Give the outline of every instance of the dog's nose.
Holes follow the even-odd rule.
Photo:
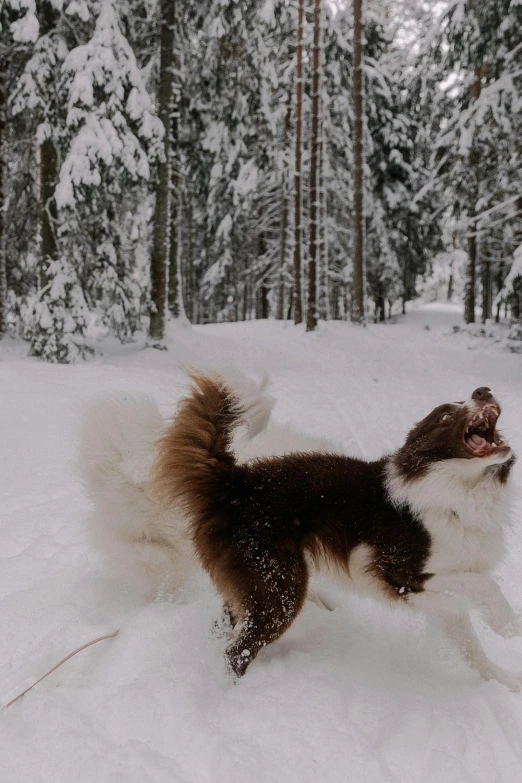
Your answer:
[[[478,387],[472,394],[472,399],[482,403],[487,402],[493,397],[491,390],[487,387]]]

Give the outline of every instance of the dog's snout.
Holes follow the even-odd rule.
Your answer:
[[[478,387],[472,394],[472,399],[482,403],[487,402],[492,399],[493,396],[491,390],[487,387]]]

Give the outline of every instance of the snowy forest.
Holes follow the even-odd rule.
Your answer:
[[[148,332],[150,344],[161,346],[169,317],[197,324],[229,320],[286,319],[313,331],[319,320],[384,321],[421,293],[463,301],[466,322],[506,319],[520,323],[522,295],[522,0],[307,0],[0,0],[0,335],[14,335],[28,342],[30,355],[65,364],[91,352],[98,337],[111,335],[126,343],[138,332]]]

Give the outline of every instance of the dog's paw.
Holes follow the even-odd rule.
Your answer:
[[[519,693],[522,686],[522,673],[516,673],[505,670],[492,664],[486,668],[481,669],[480,674],[483,679],[487,681],[491,680],[495,680],[501,684],[506,686],[511,691],[515,693]]]
[[[512,610],[494,611],[488,608],[483,611],[483,615],[486,622],[493,631],[505,639],[522,636],[522,619],[519,613]]]
[[[246,649],[239,649],[236,644],[225,652],[225,659],[227,668],[230,674],[236,679],[241,678],[245,673],[247,668],[251,662],[253,657],[250,650]]]

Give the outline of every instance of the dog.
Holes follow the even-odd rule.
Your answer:
[[[490,574],[504,554],[504,534],[510,512],[510,475],[516,457],[497,429],[501,407],[488,387],[477,388],[467,400],[440,405],[413,427],[398,451],[373,462],[328,452],[298,452],[240,462],[233,443],[242,427],[251,439],[266,427],[272,403],[260,386],[210,373],[192,375],[192,387],[158,444],[147,490],[163,516],[185,514],[196,555],[222,597],[234,634],[224,656],[234,676],[241,677],[263,647],[280,638],[298,615],[306,600],[311,570],[327,565],[336,568],[347,580],[384,601],[397,602],[440,618],[465,655],[485,679],[495,679],[518,692],[522,678],[495,665],[488,659],[469,619],[470,610],[479,608],[492,630],[505,637],[520,633],[519,619]]]

